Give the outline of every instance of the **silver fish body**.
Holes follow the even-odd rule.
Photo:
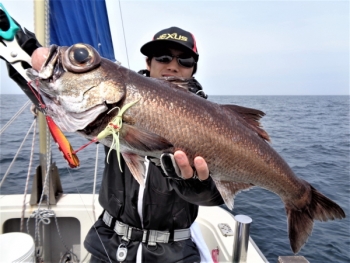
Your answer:
[[[264,188],[279,195],[285,205],[288,218],[289,236],[293,252],[298,252],[311,233],[314,219],[325,221],[345,217],[344,211],[335,203],[320,193],[308,183],[295,175],[288,165],[270,145],[268,135],[259,125],[259,119],[265,114],[261,111],[233,105],[221,105],[206,100],[189,92],[185,89],[168,81],[157,79],[147,78],[103,58],[89,45],[79,44],[70,47],[53,47],[50,56],[39,74],[31,69],[29,73],[30,77],[39,81],[42,94],[49,114],[63,131],[78,132],[91,139],[98,135],[108,124],[125,104],[137,102],[123,113],[123,125],[119,134],[122,153],[133,173],[137,174],[139,169],[134,157],[140,155],[145,155],[159,158],[161,153],[182,150],[187,154],[190,160],[197,156],[202,156],[207,162],[213,178],[227,206],[231,209],[234,196],[240,191],[256,186]],[[83,59],[75,57],[80,49],[86,49],[90,57]],[[111,136],[100,141],[107,146],[111,146]]]

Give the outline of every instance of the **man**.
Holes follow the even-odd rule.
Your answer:
[[[178,151],[171,155],[166,155],[161,159],[163,170],[146,158],[144,162],[146,170],[144,175],[145,186],[140,186],[134,178],[123,159],[121,163],[122,173],[119,167],[116,153],[114,149],[105,164],[99,197],[99,201],[104,211],[87,235],[84,244],[85,248],[92,254],[91,262],[201,262],[201,257],[197,245],[192,239],[190,228],[198,215],[198,205],[221,205],[223,201],[212,180],[205,160],[199,156],[194,159],[195,172],[189,164],[189,160],[184,152]],[[188,32],[176,27],[161,30],[155,35],[153,40],[147,43],[141,48],[141,52],[147,56],[147,75],[156,78],[171,78],[178,77],[191,80],[189,90],[206,98],[199,83],[194,80],[193,75],[196,71],[199,57],[194,36]],[[33,68],[39,70],[48,52],[48,48],[36,48],[41,46],[33,40],[34,52],[32,56],[39,58]],[[110,148],[105,146],[106,156]],[[19,84],[23,84],[14,77],[13,78]]]
[[[126,254],[125,262],[200,262],[201,258],[197,247],[191,238],[190,228],[197,216],[198,210],[198,205],[221,205],[223,201],[212,180],[205,160],[197,156],[194,161],[196,174],[190,165],[186,155],[180,151],[175,152],[174,158],[180,170],[178,176],[173,170],[171,156],[166,156],[163,160],[163,166],[168,176],[156,165],[146,159],[145,187],[140,186],[133,177],[123,160],[122,167],[124,174],[120,172],[115,151],[113,151],[113,155],[106,164],[100,191],[99,200],[105,211],[89,232],[84,243],[85,247],[93,256],[90,262],[113,261],[118,260],[118,251],[122,257]],[[147,56],[146,60],[147,68],[146,75],[156,78],[178,77],[192,80],[193,86],[189,90],[204,96],[201,87],[192,77],[196,70],[199,57],[194,36],[188,32],[176,27],[172,27],[158,32],[151,41],[141,47],[141,52]],[[123,232],[129,227],[134,227],[131,236],[126,236]],[[163,236],[170,235],[169,239],[161,240]],[[147,230],[147,235],[142,234],[142,230]],[[110,148],[105,147],[106,154]],[[142,237],[148,239],[142,241]],[[119,262],[124,258],[120,257]]]

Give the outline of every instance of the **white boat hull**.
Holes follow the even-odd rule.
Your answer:
[[[59,234],[56,226],[54,217],[50,217],[51,222],[47,225],[41,224],[40,228],[40,240],[43,257],[46,262],[59,262],[66,250],[60,238],[60,234],[64,242],[68,248],[73,250],[81,262],[88,262],[90,257],[89,253],[85,249],[83,245],[84,240],[87,233],[95,221],[102,212],[102,207],[98,204],[98,195],[86,194],[66,194],[61,197],[57,205],[52,205],[50,209],[53,210],[56,216],[59,228]],[[235,223],[233,215],[220,207],[200,207],[197,220],[206,243],[210,251],[217,248],[219,249],[219,262],[232,262],[232,254],[233,250],[234,236],[224,236],[218,226],[220,224],[225,224],[229,225],[234,235]],[[19,232],[22,212],[23,208],[23,195],[2,195],[0,198],[0,234],[12,232]],[[251,238],[248,247],[247,263],[252,263],[267,262],[266,259]],[[27,233],[27,220],[38,207],[29,205],[30,195],[26,197],[26,207],[24,215],[24,220],[23,231]],[[35,219],[30,219],[29,224],[30,233],[34,239]],[[44,210],[44,205],[40,207]]]

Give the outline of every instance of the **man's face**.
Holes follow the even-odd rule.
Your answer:
[[[147,65],[147,68],[150,72],[150,77],[157,78],[173,76],[185,78],[191,78],[192,74],[194,68],[192,67],[190,68],[184,67],[178,64],[176,57],[175,57],[168,63],[163,63],[159,62],[153,57],[150,64],[151,65]],[[175,49],[169,49],[168,55],[169,54],[170,54],[174,56],[179,56],[183,54],[183,52]]]

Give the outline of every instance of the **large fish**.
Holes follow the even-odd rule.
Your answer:
[[[51,46],[49,56],[39,72],[32,69],[27,73],[38,85],[47,108],[47,113],[64,132],[79,132],[91,140],[107,127],[111,120],[123,109],[124,113],[120,115],[122,126],[119,133],[120,150],[136,179],[140,181],[140,167],[137,155],[159,158],[162,152],[173,152],[179,149],[184,151],[192,161],[195,156],[202,156],[207,162],[213,178],[227,206],[232,209],[232,200],[238,192],[256,186],[264,188],[279,195],[284,203],[288,219],[289,237],[292,250],[297,253],[311,234],[314,220],[324,221],[344,218],[345,214],[341,207],[320,193],[307,182],[296,176],[288,165],[270,145],[268,135],[259,125],[259,119],[265,114],[261,111],[233,105],[220,105],[206,100],[191,93],[182,87],[161,79],[147,78],[119,65],[101,57],[91,46],[84,44],[77,44],[70,47]],[[108,136],[100,141],[107,146],[111,146],[113,136]],[[125,109],[129,103],[134,104]]]

